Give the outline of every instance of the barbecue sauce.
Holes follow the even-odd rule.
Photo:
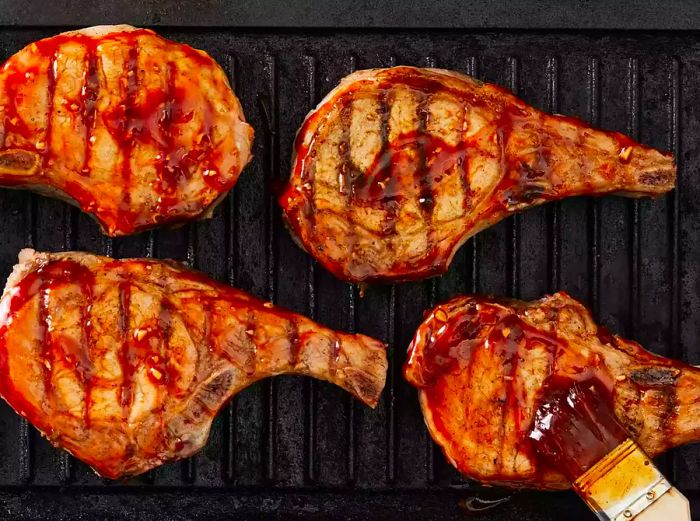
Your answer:
[[[530,326],[515,313],[503,306],[491,304],[478,298],[470,298],[469,302],[454,314],[449,302],[434,309],[419,328],[409,350],[410,354],[404,369],[409,380],[421,389],[427,389],[436,385],[443,375],[457,371],[467,370],[475,349],[495,349],[503,354],[508,364],[514,364],[519,350],[543,346],[552,357],[556,354],[558,348],[564,346],[564,341],[551,334]],[[422,349],[416,349],[420,344],[424,344]]]
[[[378,154],[367,171],[353,185],[353,202],[385,208],[393,201],[402,201],[404,194],[401,188],[404,183],[391,178],[413,176],[414,168],[406,163],[409,156],[401,152],[407,149],[419,148],[424,156],[424,167],[416,170],[419,174],[415,182],[419,185],[431,186],[440,181],[447,171],[456,166],[460,167],[465,164],[469,143],[462,141],[455,145],[450,145],[440,138],[414,131],[400,135]],[[424,193],[425,204],[434,206],[430,193]]]
[[[128,234],[165,222],[177,223],[179,214],[187,210],[182,203],[181,187],[196,170],[201,168],[205,185],[216,192],[225,192],[235,183],[236,177],[217,170],[214,166],[219,158],[212,145],[213,117],[207,104],[199,115],[203,120],[199,142],[184,146],[179,139],[177,125],[185,124],[195,116],[195,108],[188,100],[190,92],[175,83],[176,69],[174,62],[164,64],[154,63],[154,67],[162,67],[167,75],[167,85],[162,89],[148,90],[140,100],[139,39],[144,37],[157,38],[151,30],[140,30],[111,34],[95,38],[80,34],[60,35],[36,42],[30,47],[36,59],[46,59],[48,63],[46,71],[34,66],[27,68],[11,57],[2,68],[9,102],[4,106],[5,148],[31,150],[41,155],[44,170],[59,161],[61,156],[51,146],[51,122],[55,109],[54,104],[57,62],[63,45],[76,44],[86,49],[82,87],[76,99],[68,99],[65,107],[60,107],[81,119],[85,127],[84,163],[77,179],[58,180],[46,177],[45,182],[59,183],[55,187],[67,193],[85,211],[94,214],[110,235]],[[120,178],[114,186],[122,196],[116,207],[103,205],[90,190],[93,135],[98,120],[102,122],[117,145],[122,157]],[[102,44],[110,40],[120,42],[127,54],[121,81],[123,90],[121,103],[102,112],[98,111],[100,84]],[[132,205],[130,195],[136,188],[131,162],[132,151],[141,143],[156,145],[158,152],[155,161],[157,175],[150,184],[158,199],[157,207],[147,212]],[[49,104],[49,117],[46,129],[34,129],[23,120],[17,108],[25,102],[20,87],[33,77],[46,74]],[[210,68],[213,62],[211,58],[187,45],[175,44],[182,59]],[[2,184],[23,184],[27,180],[10,176]]]
[[[594,377],[579,382],[565,377],[553,376],[545,384],[540,402],[534,416],[534,424],[529,437],[538,457],[551,467],[561,472],[570,480],[574,481],[627,438],[627,434],[619,423],[612,408],[613,401],[611,391],[602,381]]]

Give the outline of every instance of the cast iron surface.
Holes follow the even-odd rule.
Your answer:
[[[413,389],[400,376],[406,348],[425,308],[454,294],[473,291],[531,299],[560,288],[590,305],[601,323],[661,354],[700,364],[700,114],[700,34],[686,33],[441,30],[308,30],[159,28],[163,35],[209,51],[230,74],[249,121],[256,128],[255,158],[213,220],[118,240],[106,239],[86,216],[62,203],[26,193],[0,189],[0,278],[7,276],[22,246],[51,250],[80,249],[117,256],[166,257],[184,261],[218,279],[308,315],[332,327],[361,331],[387,341],[391,347],[391,365],[386,391],[376,411],[361,407],[339,388],[291,376],[259,383],[239,395],[216,420],[208,447],[191,460],[162,467],[140,478],[110,484],[64,453],[54,449],[4,404],[0,405],[0,516],[4,519],[249,519],[266,518],[351,519],[463,519],[460,501],[478,494],[493,497],[507,494],[462,480],[429,440]],[[446,276],[428,282],[369,288],[362,299],[352,286],[337,281],[295,246],[282,224],[271,186],[288,175],[293,137],[305,114],[345,75],[355,69],[394,64],[429,65],[459,70],[510,88],[525,100],[548,111],[575,115],[606,128],[626,132],[650,145],[675,151],[679,164],[679,191],[657,200],[574,199],[536,209],[482,232],[460,251]],[[593,520],[574,494],[519,492],[510,501],[481,515],[484,520]],[[690,446],[660,458],[660,466],[690,498],[698,520],[700,513],[700,446]],[[0,32],[3,59],[33,40],[56,33],[60,28],[4,28]]]

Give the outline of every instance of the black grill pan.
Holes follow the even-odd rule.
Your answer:
[[[47,250],[79,249],[118,256],[172,258],[184,261],[214,277],[308,315],[331,327],[366,332],[391,345],[391,366],[386,390],[376,412],[365,408],[331,385],[296,377],[283,377],[259,383],[239,395],[215,421],[209,445],[192,460],[167,465],[129,482],[111,483],[98,478],[85,465],[54,449],[4,404],[0,405],[0,518],[9,520],[106,519],[184,520],[189,519],[464,519],[464,503],[476,496],[492,500],[509,494],[465,481],[450,467],[428,437],[413,389],[402,379],[401,368],[409,341],[427,306],[458,293],[477,292],[531,299],[561,288],[591,306],[599,322],[661,354],[700,364],[700,185],[700,33],[685,30],[700,27],[700,9],[695,4],[620,2],[614,9],[599,2],[577,3],[567,11],[566,3],[516,2],[509,8],[486,2],[436,2],[431,5],[322,2],[238,4],[216,1],[95,3],[84,0],[44,2],[0,0],[0,53],[4,59],[29,42],[71,28],[118,21],[151,26],[165,36],[209,51],[226,69],[256,134],[255,159],[213,219],[172,231],[159,231],[117,240],[105,239],[91,220],[63,203],[22,192],[0,190],[0,276],[4,281],[23,246]],[[343,76],[356,69],[396,64],[446,67],[504,85],[538,108],[580,117],[604,128],[625,132],[654,147],[673,150],[679,162],[679,190],[657,200],[577,198],[535,209],[484,231],[462,248],[446,276],[427,282],[369,288],[362,299],[355,288],[334,279],[294,245],[283,225],[269,186],[288,175],[292,140],[304,116]],[[589,520],[594,518],[572,493],[520,492],[497,508],[481,513],[482,520]],[[700,447],[690,446],[661,457],[660,466],[689,497],[696,517],[700,516]]]

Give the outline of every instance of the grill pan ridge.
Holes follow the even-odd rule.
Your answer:
[[[0,406],[0,518],[5,519],[169,519],[260,518],[349,519],[464,519],[464,499],[513,496],[511,500],[480,515],[482,520],[587,520],[593,517],[572,493],[512,492],[487,489],[461,478],[431,441],[424,426],[415,393],[400,375],[407,345],[426,307],[459,293],[474,292],[531,299],[561,288],[590,306],[598,322],[660,354],[700,364],[700,209],[698,184],[693,182],[700,168],[700,109],[693,101],[700,98],[700,35],[692,33],[626,31],[329,29],[188,27],[156,29],[161,35],[208,51],[225,69],[256,134],[253,162],[244,170],[237,185],[210,220],[119,239],[104,238],[89,218],[61,202],[20,191],[0,190],[0,278],[6,278],[22,246],[54,251],[76,249],[122,257],[174,258],[251,293],[307,315],[330,327],[366,333],[390,344],[390,368],[383,399],[373,412],[330,384],[289,376],[263,381],[240,393],[216,419],[207,448],[190,460],[170,464],[126,482],[107,483],[65,452],[54,449],[2,402]],[[678,190],[657,200],[575,198],[544,206],[506,220],[474,237],[458,252],[448,273],[439,279],[393,286],[372,286],[362,298],[356,288],[335,279],[295,245],[284,226],[271,188],[289,175],[293,137],[307,112],[345,75],[357,69],[400,64],[454,69],[506,87],[537,108],[579,117],[603,128],[624,132],[651,146],[673,151],[679,165]],[[661,458],[660,466],[689,498],[695,515],[700,517],[700,445],[681,448]],[[4,27],[0,35],[0,50],[3,60],[31,41],[57,33],[62,27]]]

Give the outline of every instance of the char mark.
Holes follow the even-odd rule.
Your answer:
[[[86,69],[84,81],[81,91],[83,114],[83,120],[85,127],[84,162],[82,170],[82,175],[89,175],[90,167],[90,161],[92,154],[92,138],[95,126],[95,121],[97,100],[99,96],[99,85],[98,56],[95,49],[88,48],[86,59]]]
[[[52,148],[51,143],[52,139],[52,123],[54,108],[54,102],[56,83],[56,73],[58,50],[58,46],[52,53],[49,60],[47,74],[47,85],[48,99],[47,114],[48,116],[45,141],[43,157],[43,166],[46,167],[49,163],[52,157]],[[16,103],[15,99],[12,103]]]
[[[435,205],[432,182],[432,178],[428,161],[426,148],[427,126],[429,117],[429,104],[431,99],[429,95],[423,95],[423,97],[417,105],[416,108],[418,119],[418,133],[416,141],[418,147],[417,151],[418,157],[418,166],[416,170],[417,184],[419,187],[419,204],[429,228],[431,223],[433,210]]]
[[[291,318],[287,332],[287,336],[290,343],[290,364],[293,368],[298,364],[299,360],[301,345],[301,341],[299,335],[299,327],[296,318]]]
[[[676,409],[677,399],[677,383],[681,373],[680,369],[665,367],[651,367],[633,370],[629,378],[643,390],[647,389],[654,390],[662,401],[663,407],[660,420],[664,434],[663,438],[669,440],[673,438],[674,425],[677,413]]]
[[[51,378],[53,365],[51,343],[51,333],[49,327],[49,298],[50,292],[43,281],[38,293],[39,303],[39,310],[38,317],[39,327],[42,364],[44,380],[44,391],[49,407],[52,408],[53,398],[52,380]]]
[[[655,170],[643,173],[639,175],[639,182],[644,185],[653,186],[651,187],[662,186],[672,184],[675,176],[675,173],[673,169],[667,170]]]
[[[222,404],[227,398],[234,383],[232,371],[223,371],[214,378],[197,389],[195,398],[203,408],[207,410],[212,417],[218,411]]]
[[[90,426],[91,395],[93,376],[93,368],[91,358],[91,354],[93,351],[93,332],[91,313],[93,304],[94,280],[91,276],[89,281],[84,281],[81,285],[81,290],[84,301],[81,311],[81,337],[82,341],[81,346],[82,353],[79,353],[79,359],[77,365],[78,372],[82,383],[85,387],[85,405],[84,418],[86,426]]]
[[[463,215],[465,216],[468,214],[470,206],[470,200],[469,196],[470,192],[469,167],[469,159],[468,148],[464,145],[465,149],[460,178],[461,187],[463,195],[462,205]],[[462,144],[466,139],[466,134],[468,129],[469,119],[469,109],[465,100],[462,104],[463,108],[461,138]]]
[[[354,197],[354,183],[357,169],[353,165],[350,148],[350,133],[351,119],[353,107],[353,99],[350,94],[340,112],[342,132],[341,140],[338,146],[339,160],[339,191],[345,195],[347,205],[350,205]]]
[[[37,161],[34,154],[27,151],[18,150],[10,154],[4,154],[0,155],[0,168],[3,169],[27,172],[31,172],[37,165]]]
[[[129,281],[125,280],[119,283],[119,312],[118,316],[121,341],[121,348],[119,352],[119,358],[122,374],[122,382],[120,392],[120,402],[122,406],[122,413],[124,418],[128,418],[128,412],[130,408],[132,398],[131,394],[133,374],[130,357],[130,343],[129,339],[131,294],[131,286]]]
[[[433,189],[433,179],[428,162],[426,146],[429,141],[427,131],[428,120],[430,116],[428,107],[431,99],[430,95],[425,94],[416,107],[418,119],[418,133],[416,141],[417,145],[418,164],[415,171],[416,183],[419,187],[419,205],[422,214],[425,221],[427,234],[427,241],[426,254],[432,254],[435,245],[434,232],[432,224],[432,216],[435,205]]]
[[[656,389],[671,386],[675,386],[680,375],[680,370],[675,368],[654,367],[636,369],[631,373],[630,378],[634,383],[642,387]]]
[[[391,91],[382,90],[378,97],[378,105],[377,109],[380,120],[380,126],[381,146],[378,157],[383,158],[388,152],[390,148],[389,137],[390,101]],[[387,236],[396,234],[396,223],[398,216],[398,211],[399,203],[396,196],[390,198],[385,195],[381,199],[384,203],[386,214],[383,232]],[[392,162],[388,160],[388,164],[384,167],[389,170],[388,176],[383,180],[386,184],[385,194],[395,194],[397,181],[392,172]],[[388,241],[388,246],[391,250],[394,246],[393,241]]]
[[[340,113],[341,119],[342,137],[338,146],[339,158],[339,191],[344,194],[345,205],[344,209],[345,217],[348,223],[348,250],[353,258],[354,256],[354,246],[356,242],[356,231],[354,222],[350,215],[353,198],[354,186],[358,170],[353,164],[351,157],[350,144],[350,128],[353,105],[353,96],[349,95]]]
[[[129,48],[126,71],[127,76],[126,81],[126,89],[124,101],[124,119],[123,126],[124,138],[122,139],[124,146],[123,154],[122,175],[123,188],[122,203],[122,207],[129,207],[130,201],[131,170],[130,163],[134,137],[134,129],[131,128],[132,124],[132,116],[135,106],[138,89],[138,44],[135,43],[134,46]]]

